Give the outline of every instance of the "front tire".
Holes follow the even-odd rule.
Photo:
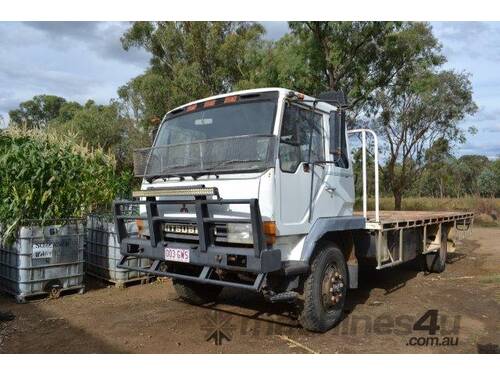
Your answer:
[[[347,266],[342,252],[336,244],[330,244],[319,249],[318,253],[312,261],[310,273],[304,283],[303,306],[299,316],[299,321],[304,328],[310,331],[319,332],[324,332],[334,327],[341,320],[347,291],[348,279]]]
[[[218,296],[221,292],[224,287],[216,285],[210,284],[204,284],[185,280],[177,279],[173,279],[173,285],[175,290],[179,297],[188,302],[194,305],[203,305],[203,304],[215,301]]]

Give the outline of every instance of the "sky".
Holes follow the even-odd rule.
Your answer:
[[[19,103],[39,94],[52,94],[83,103],[90,98],[102,104],[117,96],[117,89],[134,77],[142,73],[148,65],[149,56],[145,51],[135,48],[126,51],[121,47],[120,37],[129,26],[129,22],[0,22],[0,114],[3,118],[3,127],[8,121],[8,111],[17,107]],[[460,125],[465,129],[474,125],[478,131],[476,135],[467,135],[467,142],[457,148],[457,155],[480,154],[493,158],[500,154],[500,22],[432,22],[433,31],[443,46],[443,51],[448,61],[443,68],[470,72],[473,86],[473,97],[479,108],[477,114],[464,120]],[[269,39],[277,39],[288,31],[287,22],[263,22]]]

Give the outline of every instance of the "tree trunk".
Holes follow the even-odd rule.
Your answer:
[[[399,191],[393,191],[394,201],[394,207],[396,211],[400,211],[401,210],[402,202],[402,193]]]

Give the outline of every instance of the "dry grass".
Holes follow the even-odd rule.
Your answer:
[[[497,275],[493,275],[485,276],[481,277],[479,281],[483,283],[491,283],[500,284],[500,274],[495,274]]]
[[[500,198],[485,198],[474,196],[466,196],[462,198],[446,198],[418,197],[409,197],[403,198],[402,205],[402,210],[413,211],[473,211],[475,214],[475,222],[484,226],[496,226],[500,224],[498,220],[500,213]],[[394,210],[394,199],[391,197],[382,197],[380,200],[380,210]],[[374,199],[370,198],[368,204],[369,209],[374,209]],[[356,208],[360,209],[362,205],[361,200],[356,200]]]

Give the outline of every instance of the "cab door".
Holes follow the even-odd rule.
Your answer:
[[[326,189],[329,194],[330,202],[319,205],[318,210],[323,211],[318,214],[324,216],[348,216],[352,215],[354,202],[354,184],[352,164],[350,160],[347,139],[345,119],[345,112],[336,110],[331,112],[328,117],[328,154],[327,156],[329,161],[327,174],[325,178]],[[327,212],[325,212],[323,207],[328,207]]]
[[[280,134],[279,155],[279,169],[277,173],[279,177],[279,191],[280,209],[278,225],[280,230],[280,234],[285,235],[307,233],[311,225],[310,216],[310,203],[315,201],[323,185],[327,167],[323,165],[313,165],[313,163],[325,160],[325,138],[324,134],[325,122],[325,115],[305,105],[286,102],[284,110]]]

